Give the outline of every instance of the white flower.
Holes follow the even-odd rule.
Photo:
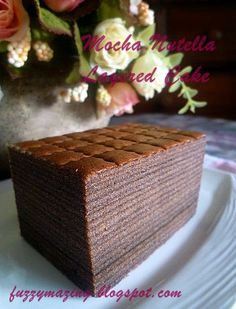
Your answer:
[[[138,6],[138,19],[140,23],[142,26],[146,26],[153,25],[155,21],[155,16],[154,11],[149,9],[149,4],[145,3],[146,2],[141,2]]]
[[[30,50],[31,46],[31,35],[29,30],[26,35],[21,41],[9,43],[8,46],[8,55],[7,55],[9,63],[17,68],[23,67],[28,58],[28,54]]]
[[[135,30],[135,27],[134,26],[130,26],[128,29],[128,31],[132,34],[134,34]]]
[[[124,70],[130,63],[133,59],[137,58],[139,54],[138,51],[130,49],[131,50],[122,50],[121,48],[116,50],[113,49],[107,50],[103,48],[97,52],[94,47],[91,52],[91,56],[90,61],[92,66],[98,65],[97,73],[100,74],[106,72],[109,74],[115,73],[117,69],[118,70]],[[111,42],[113,46],[115,43],[119,42],[123,43],[127,37],[131,34],[125,26],[125,22],[120,18],[115,18],[111,19],[108,19],[100,23],[95,29],[94,36],[101,36],[106,35],[100,47],[105,47],[106,43]],[[133,37],[131,36],[129,41],[131,45],[135,43]]]
[[[71,104],[72,98],[72,89],[68,88],[70,89],[67,89],[61,92],[59,96],[60,96],[60,97],[64,102],[69,104],[70,102]]]
[[[97,103],[102,105],[103,106],[109,106],[111,102],[111,96],[104,86],[101,85],[101,86],[97,89],[96,98]]]
[[[134,15],[138,15],[139,10],[138,8],[140,4],[142,1],[143,0],[130,0],[130,12]]]
[[[47,42],[40,41],[36,41],[33,46],[34,50],[35,50],[38,61],[49,62],[51,61],[54,55],[54,51],[51,48]]]
[[[153,25],[155,21],[155,16],[154,11],[149,9],[147,12],[147,14],[141,18],[139,18],[140,21],[143,26]]]
[[[139,82],[135,81],[134,80],[133,85],[137,91],[140,95],[145,97],[146,101],[147,100],[154,97],[156,90],[159,94],[162,91],[165,86],[165,82],[166,74],[167,76],[169,70],[168,69],[157,53],[151,51],[147,51],[145,55],[136,60],[132,70],[132,72],[136,74],[143,73],[145,74],[152,73],[155,68],[157,69],[153,75],[153,81],[143,81]]]
[[[72,97],[76,103],[77,102],[83,103],[86,99],[88,96],[88,84],[86,83],[80,83],[79,85],[73,88],[72,93]]]
[[[75,102],[82,103],[85,101],[88,96],[88,87],[89,87],[87,83],[81,83],[77,86],[72,88],[63,89],[59,92],[58,97],[60,99],[64,102],[67,103]]]

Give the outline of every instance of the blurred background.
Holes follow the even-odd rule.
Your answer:
[[[204,84],[198,83],[192,86],[200,91],[197,97],[199,100],[208,102],[208,106],[197,110],[197,115],[222,118],[236,120],[236,19],[236,1],[218,0],[151,0],[147,1],[157,14],[157,32],[168,36],[169,40],[177,40],[184,37],[192,41],[198,35],[206,35],[208,39],[216,41],[216,51],[210,53],[186,52],[182,66],[190,65],[194,67],[202,66],[202,71],[210,73],[210,81]],[[170,94],[165,90],[151,101],[142,103],[135,106],[135,114],[160,112],[158,113],[176,114],[185,101],[178,99],[175,94]]]

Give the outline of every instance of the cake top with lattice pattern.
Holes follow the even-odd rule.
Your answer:
[[[203,133],[187,131],[144,124],[130,123],[128,124],[112,126],[107,128],[91,130],[83,132],[67,134],[60,136],[44,138],[36,141],[32,141],[22,142],[12,146],[16,150],[34,157],[35,158],[44,160],[59,167],[71,168],[76,171],[83,171],[87,174],[101,171],[101,170],[123,165],[132,161],[154,154],[164,152],[174,147],[201,139],[206,138]]]

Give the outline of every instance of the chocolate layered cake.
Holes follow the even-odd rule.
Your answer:
[[[22,236],[54,265],[83,290],[89,290],[94,294],[104,285],[114,286],[132,269],[138,265],[186,223],[194,214],[197,206],[205,142],[205,136],[200,133],[140,124],[127,124],[118,126],[72,134],[19,143],[9,148],[11,167],[21,232]]]

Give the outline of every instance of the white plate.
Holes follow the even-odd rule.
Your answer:
[[[120,290],[147,289],[152,287],[154,297],[146,298],[137,298],[131,302],[123,297],[118,303],[116,298],[90,298],[84,303],[81,298],[72,298],[64,302],[59,298],[43,298],[39,303],[36,298],[31,302],[23,302],[21,298],[15,298],[13,302],[9,303],[9,296],[14,286],[21,290],[72,290],[76,287],[20,237],[12,187],[10,182],[3,182],[0,186],[0,308],[54,308],[91,308],[96,309],[131,308],[189,309],[216,309],[233,308],[236,302],[236,180],[232,175],[216,171],[204,170],[203,174],[198,209],[196,215],[164,245],[153,253],[149,258],[133,271],[118,285],[114,288],[116,292]],[[162,290],[181,291],[183,295],[179,298],[159,298],[156,292]]]

